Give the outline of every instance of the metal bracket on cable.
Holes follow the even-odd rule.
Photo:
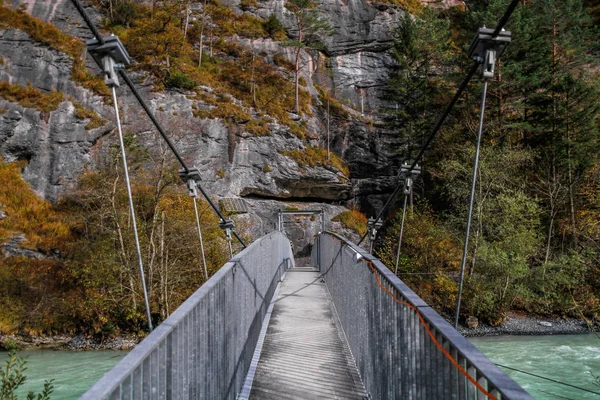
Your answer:
[[[232,237],[232,233],[235,234],[235,232],[233,232],[234,226],[234,221],[230,219],[222,219],[220,223],[219,224],[220,228],[224,230],[229,247],[230,253],[231,258],[233,258]]]
[[[496,60],[501,56],[507,46],[511,41],[511,32],[502,29],[497,36],[493,36],[495,30],[484,26],[478,30],[469,48],[468,57],[482,64],[483,64],[482,75],[482,79],[490,79],[494,77]]]
[[[220,224],[219,222],[219,227],[225,231],[225,233],[227,241],[231,242],[232,240],[232,229],[233,231],[235,225],[233,220],[229,219],[224,219],[226,220],[221,220]]]
[[[411,188],[412,184],[421,173],[421,168],[417,163],[411,171],[410,166],[406,161],[401,167],[400,172],[398,176],[399,180],[399,183],[403,185],[403,191],[405,195],[409,195]]]
[[[131,64],[131,59],[127,51],[117,36],[111,35],[112,36],[103,37],[104,44],[100,44],[98,40],[94,39],[89,40],[86,42],[89,53],[100,66],[102,66],[106,85],[111,88],[120,86],[118,76],[116,71],[125,67]]]
[[[198,197],[197,190],[197,186],[201,181],[201,176],[199,171],[197,167],[192,167],[187,170],[183,169],[179,169],[179,176],[186,185],[187,185],[190,197]]]
[[[376,239],[378,230],[382,227],[383,223],[383,221],[382,220],[371,217],[368,221],[367,226],[369,230],[369,238],[371,242],[371,253],[373,248],[373,244]]]

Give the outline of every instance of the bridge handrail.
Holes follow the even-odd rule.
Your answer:
[[[293,257],[288,237],[276,231],[257,240],[230,260],[112,369],[80,398],[87,400],[112,398],[187,398],[235,398],[241,387],[253,354],[263,318],[278,281],[287,268],[293,265]]]
[[[533,399],[530,395],[486,357],[473,345],[404,283],[378,259],[338,234],[331,232],[322,232],[318,238],[312,254],[312,263],[320,269],[331,295],[340,321],[366,387],[373,398],[486,398],[486,396],[464,377],[445,355],[435,346],[419,318],[409,315],[420,313],[437,341],[471,376],[496,399]],[[430,365],[421,372],[415,371],[407,379],[405,370],[395,378],[391,369],[401,369],[405,364],[419,370],[420,362]],[[364,303],[363,308],[379,315],[361,317],[359,303],[376,302],[377,308]],[[413,306],[408,307],[398,303],[380,287],[373,273],[377,275],[382,285],[400,300]],[[335,240],[339,243],[339,254],[334,257]],[[412,356],[428,358],[419,360],[404,360]],[[394,349],[397,353],[403,350],[408,354],[391,354]],[[399,333],[401,329],[409,329],[414,332]],[[382,372],[393,376],[380,376]],[[336,269],[343,269],[342,275]]]

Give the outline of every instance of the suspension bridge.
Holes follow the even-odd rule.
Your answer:
[[[372,243],[398,193],[409,194],[413,183],[420,171],[419,162],[475,73],[481,68],[483,84],[480,120],[473,177],[474,189],[488,80],[493,77],[496,59],[510,41],[510,33],[502,29],[519,1],[513,0],[495,29],[480,28],[468,53],[474,64],[414,161],[401,167],[396,188],[377,216],[369,221],[369,230],[356,245],[336,234],[325,230],[326,224],[321,213],[321,232],[315,237],[309,266],[297,267],[289,240],[284,232],[283,213],[279,215],[279,229],[247,245],[235,231],[233,221],[226,219],[202,188],[199,169],[187,165],[136,89],[124,68],[131,62],[128,53],[116,36],[101,36],[79,0],[72,0],[95,38],[88,41],[88,51],[105,75],[105,82],[112,92],[141,278],[145,282],[123,139],[116,91],[121,79],[131,90],[181,165],[180,176],[188,188],[196,213],[199,244],[204,247],[195,199],[201,194],[217,214],[229,244],[231,258],[210,280],[205,267],[207,281],[158,327],[152,327],[147,291],[143,286],[150,335],[83,395],[82,399],[445,399],[532,399],[530,395],[483,355],[451,325],[413,292],[376,258],[359,246],[368,236]],[[460,282],[462,288],[473,196],[472,191]],[[244,248],[235,255],[230,242],[235,238]],[[455,325],[461,307],[459,291]],[[402,228],[398,245],[399,258],[402,240]]]

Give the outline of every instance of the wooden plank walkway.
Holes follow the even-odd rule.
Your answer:
[[[347,399],[365,399],[366,394],[342,331],[334,318],[335,314],[325,286],[316,272],[306,269],[293,269],[288,271],[280,287],[254,378],[250,399],[264,400]]]

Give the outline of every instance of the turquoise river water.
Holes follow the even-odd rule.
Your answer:
[[[477,338],[471,338],[472,342],[495,363],[515,368],[600,393],[600,386],[596,385],[592,374],[600,377],[600,339],[593,335],[560,335],[556,336],[508,336]],[[71,352],[46,350],[20,351],[19,355],[27,359],[26,384],[18,393],[23,400],[27,391],[32,390],[39,392],[45,379],[54,379],[55,392],[52,396],[53,400],[76,399],[107,371],[127,354],[123,351],[105,351]],[[514,371],[504,370],[537,399],[600,399],[600,395],[582,391],[561,385]],[[7,353],[0,353],[0,368],[4,365]]]
[[[570,399],[574,400],[587,399],[595,399],[600,400],[600,382],[596,383],[593,374],[600,379],[600,338],[594,335],[584,335],[524,336],[509,336],[474,338],[470,339],[483,353],[495,363],[587,389],[599,394],[594,394],[507,369],[502,369],[512,378],[523,387],[536,399]]]

